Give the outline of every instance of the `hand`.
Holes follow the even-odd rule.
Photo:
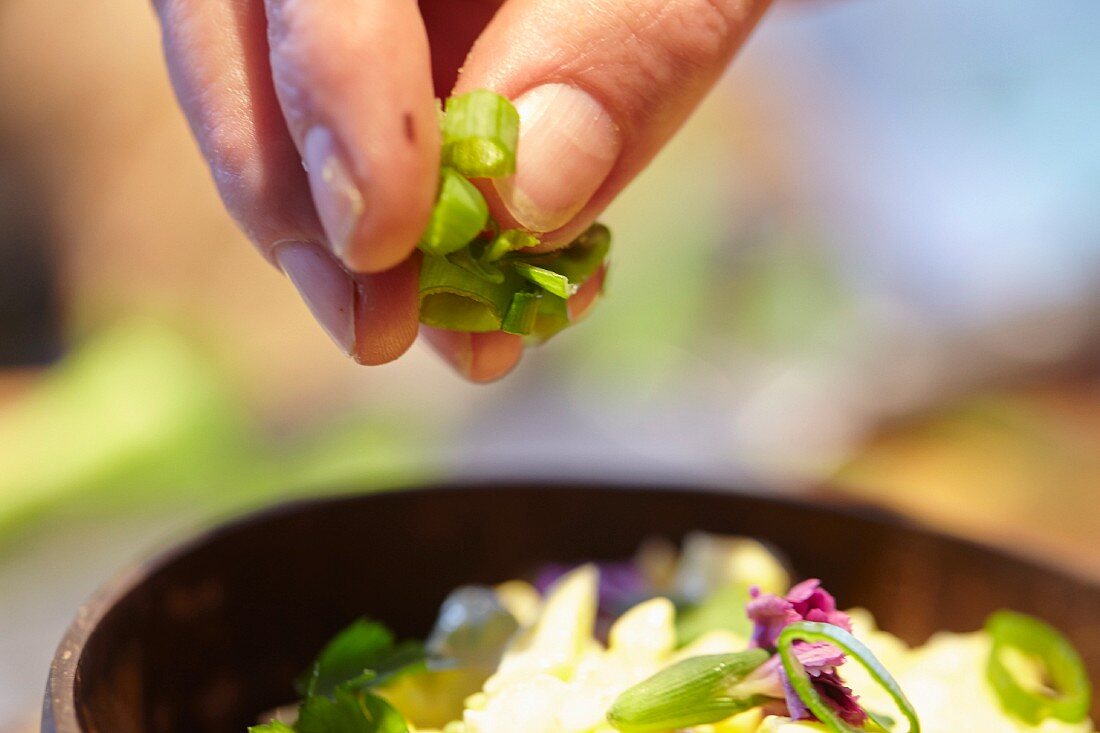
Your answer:
[[[363,364],[380,364],[401,356],[418,336],[416,243],[425,226],[435,195],[440,150],[435,98],[484,87],[513,99],[521,115],[521,135],[516,176],[483,187],[497,220],[544,232],[547,246],[564,244],[585,228],[660,149],[709,90],[770,0],[422,0],[419,6],[411,0],[154,0],[163,27],[165,50],[174,87],[226,205],[263,256],[286,272],[333,341]],[[470,379],[486,382],[508,372],[521,357],[521,338],[501,333],[470,334],[424,330],[425,336],[448,362]],[[590,286],[577,295],[589,303],[570,302],[574,311],[588,306],[598,288]]]

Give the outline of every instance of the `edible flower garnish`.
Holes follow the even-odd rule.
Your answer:
[[[847,614],[838,610],[834,597],[822,587],[819,579],[809,579],[792,587],[784,597],[762,592],[756,586],[750,589],[751,600],[746,607],[746,614],[754,623],[752,646],[774,649],[780,634],[787,625],[802,620],[832,624],[851,632],[851,620]]]
[[[835,599],[813,578],[793,587],[782,597],[752,588],[745,612],[754,624],[750,646],[746,652],[693,657],[667,668],[622,693],[611,708],[608,717],[610,724],[624,733],[648,733],[719,721],[733,714],[755,707],[796,720],[818,720],[836,733],[846,733],[863,728],[871,720],[881,729],[887,729],[864,709],[837,672],[849,656],[854,657],[889,694],[910,724],[909,733],[919,733],[915,712],[890,675],[865,646],[852,637],[850,616],[837,609]]]
[[[751,646],[775,651],[780,636],[785,628],[792,624],[807,621],[834,625],[848,632],[852,629],[850,617],[837,609],[835,598],[822,587],[818,579],[809,579],[792,587],[784,597],[762,592],[756,587],[750,589],[751,600],[746,607],[746,614],[754,623]],[[845,662],[845,655],[831,644],[798,641],[793,644],[792,653],[808,675],[815,690],[837,713],[846,723],[860,727],[868,717],[853,693],[843,682],[835,670]],[[811,720],[817,717],[796,692],[777,654],[755,675],[764,679],[771,677],[772,684],[768,688],[774,697],[784,698],[789,718],[793,720]]]

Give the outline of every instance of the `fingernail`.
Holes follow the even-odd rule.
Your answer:
[[[519,223],[532,230],[542,232],[551,231],[568,223],[587,203],[608,175],[620,152],[621,142],[618,130],[607,111],[588,94],[576,87],[556,83],[535,87],[514,101],[520,116],[520,134],[517,153],[517,171],[513,177],[497,181],[496,186],[506,206]]]
[[[354,347],[354,284],[352,279],[336,260],[319,245],[302,242],[284,242],[276,246],[274,256],[279,266],[294,285],[314,317],[339,348],[350,355]]]
[[[333,134],[324,126],[315,126],[308,131],[304,140],[304,157],[312,194],[319,217],[335,254],[343,260],[364,208],[363,197],[353,177]]]

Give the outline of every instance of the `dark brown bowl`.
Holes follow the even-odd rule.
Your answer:
[[[121,577],[84,606],[60,646],[51,669],[43,715],[45,733],[243,732],[259,712],[293,698],[291,681],[332,633],[362,614],[384,620],[403,636],[423,636],[447,591],[463,583],[497,581],[525,574],[540,562],[627,558],[644,538],[659,534],[675,540],[692,529],[753,535],[780,546],[799,573],[823,578],[843,604],[870,607],[885,628],[917,643],[937,629],[977,629],[989,612],[1005,606],[1042,616],[1068,633],[1095,675],[1100,666],[1100,585],[999,551],[924,529],[884,512],[849,506],[828,506],[789,499],[699,489],[497,485],[394,492],[289,504],[233,522],[172,550]]]

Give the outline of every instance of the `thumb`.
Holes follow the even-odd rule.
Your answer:
[[[552,233],[544,238],[549,243],[567,241],[580,232],[659,151],[709,90],[768,5],[770,0],[604,0],[511,0],[503,5],[472,49],[457,86],[459,92],[486,86],[512,99],[520,113],[521,129],[516,175],[495,183],[500,211],[531,230]]]

